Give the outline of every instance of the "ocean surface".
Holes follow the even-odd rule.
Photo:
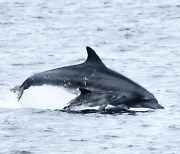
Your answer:
[[[131,0],[113,0],[115,1],[101,0],[97,1],[83,0],[76,1],[70,0],[63,1],[57,0],[38,0],[34,1],[30,0],[1,0],[0,3],[0,154],[58,154],[63,153],[84,154],[90,154],[95,153],[106,154],[178,154],[180,151],[180,0],[150,0],[139,0],[135,1]],[[69,65],[82,63],[86,59],[87,55],[85,48],[87,46],[92,47],[102,59],[106,66],[121,73],[140,84],[146,88],[155,95],[161,105],[166,108],[163,110],[153,110],[146,112],[138,112],[134,114],[121,113],[109,114],[91,113],[87,114],[75,113],[67,113],[60,111],[74,95],[64,92],[62,88],[48,86],[36,87],[31,88],[25,92],[21,100],[17,102],[16,95],[9,90],[15,86],[20,85],[27,78],[33,74],[51,69]]]

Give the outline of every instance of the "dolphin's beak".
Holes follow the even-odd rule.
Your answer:
[[[145,108],[156,109],[164,109],[164,107],[160,105],[156,99],[152,100],[150,100],[146,102],[142,102],[142,106]]]

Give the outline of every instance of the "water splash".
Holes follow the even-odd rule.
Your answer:
[[[12,108],[10,109],[22,108],[22,106],[18,101],[17,103],[17,98],[16,94],[10,91],[6,90],[1,90],[0,95],[1,93],[0,100],[0,108]]]
[[[0,101],[0,108],[14,108],[12,109],[21,108],[29,108],[48,109],[61,109],[65,106],[68,105],[66,104],[76,96],[66,91],[65,89],[57,87],[47,86],[41,86],[39,87],[32,87],[29,89],[24,91],[24,93],[20,101],[17,101],[17,95],[14,93],[10,91],[3,91],[1,92]]]

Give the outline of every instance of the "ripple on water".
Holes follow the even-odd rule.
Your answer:
[[[179,0],[148,1],[142,0],[111,1],[103,0],[92,3],[88,1],[82,1],[74,2],[73,0],[63,1],[49,1],[37,0],[39,1],[15,0],[11,3],[10,0],[2,0],[0,6],[0,26],[1,32],[0,43],[0,106],[0,153],[4,154],[49,153],[131,153],[146,153],[150,154],[157,153],[179,153],[180,149],[180,123],[179,118],[180,108],[179,97],[180,99],[179,88],[180,78],[179,74],[180,62],[180,50],[179,46],[180,30],[179,26],[180,20],[180,9]],[[29,76],[38,71],[56,68],[70,64],[77,64],[84,61],[86,55],[85,46],[89,45],[94,48],[107,66],[131,78],[150,90],[165,107],[165,109],[160,111],[136,112],[136,114],[126,113],[119,113],[111,111],[102,114],[96,113],[92,110],[88,111],[66,113],[59,110],[46,110],[49,109],[60,109],[62,97],[64,100],[65,96],[55,88],[54,90],[46,88],[39,92],[37,89],[26,91],[24,96],[24,100],[17,102],[14,94],[4,92],[4,88],[10,90],[12,85],[19,85]],[[13,108],[21,108],[22,104],[26,107],[41,108],[39,109],[10,109]],[[39,99],[33,103],[34,99]]]
[[[169,128],[167,129],[176,131],[180,130],[180,125],[179,124],[177,125],[171,125],[167,127]]]
[[[23,150],[14,150],[9,153],[13,154],[34,154],[32,152]]]

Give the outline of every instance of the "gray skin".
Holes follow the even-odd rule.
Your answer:
[[[121,95],[114,92],[98,91],[88,91],[90,90],[80,88],[81,94],[72,100],[68,103],[68,106],[64,107],[65,110],[69,110],[74,107],[83,105],[91,107],[99,106],[99,109],[97,110],[103,110],[109,105],[118,106],[123,105],[119,102],[121,102],[121,99],[125,99],[126,97],[125,95],[121,94]]]
[[[126,94],[126,99],[121,100],[120,104],[124,104],[128,108],[132,107],[158,109],[163,109],[163,107],[159,104],[154,95],[144,88],[138,84],[119,73],[108,68],[104,64],[94,50],[89,47],[86,47],[88,55],[87,59],[84,63],[76,65],[68,66],[55,69],[47,71],[37,74],[33,75],[26,79],[22,85],[11,90],[18,93],[18,100],[20,99],[24,91],[25,90],[32,86],[36,86],[49,85],[62,87],[69,90],[73,93],[78,94],[80,88],[87,89],[91,91],[104,91],[108,92],[110,91],[115,92],[121,95],[121,93]]]

